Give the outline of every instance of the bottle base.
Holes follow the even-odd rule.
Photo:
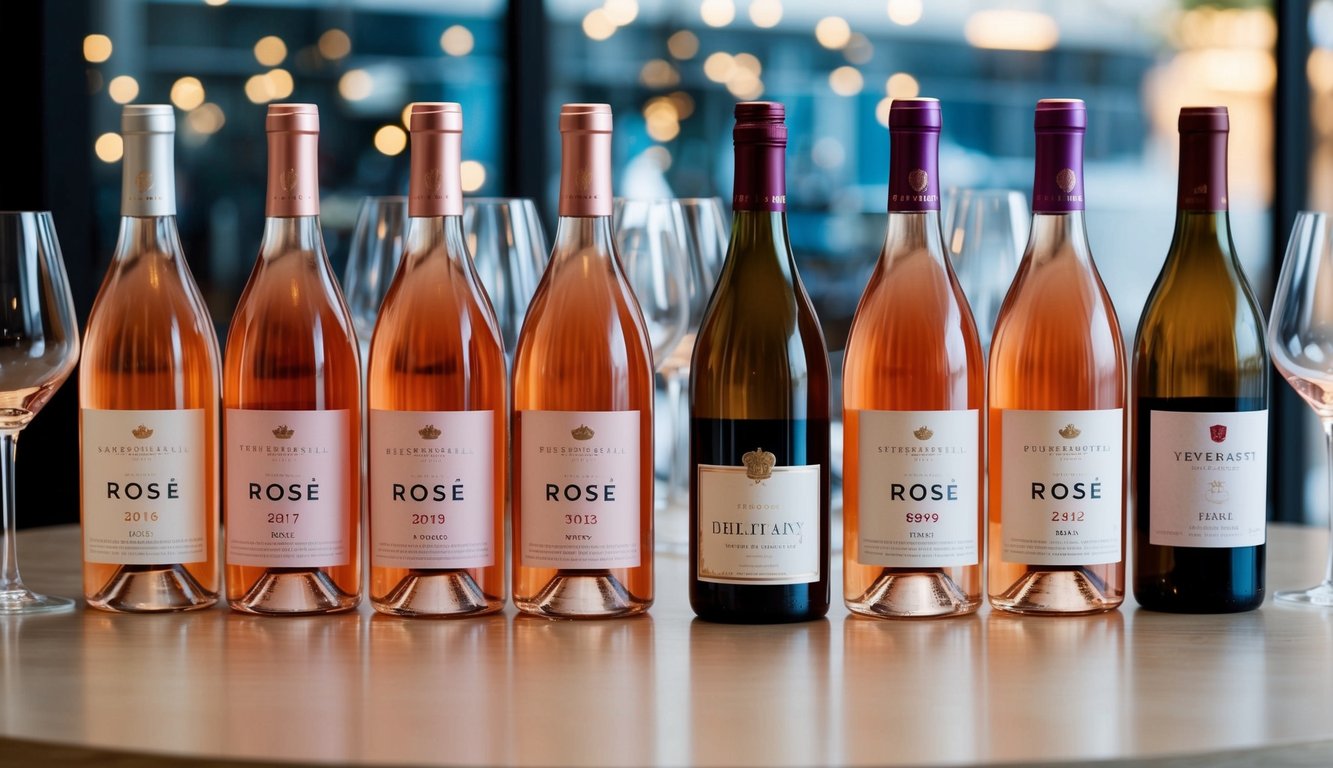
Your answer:
[[[1157,612],[1181,614],[1218,614],[1237,613],[1255,610],[1263,604],[1265,594],[1263,589],[1247,594],[1237,595],[1233,594],[1221,595],[1215,593],[1202,595],[1196,593],[1192,594],[1187,590],[1173,590],[1165,585],[1146,587],[1136,585],[1134,591],[1135,599],[1141,609]]]
[[[1116,609],[1123,602],[1123,597],[1107,597],[1104,583],[1086,568],[1074,567],[1060,570],[1031,570],[1002,593],[990,597],[993,608],[1013,613],[1042,615],[1074,615],[1099,613]]]
[[[228,601],[232,609],[242,612],[265,615],[303,615],[333,613],[350,610],[356,607],[359,601],[359,595],[343,592],[324,571],[317,569],[268,569],[241,598]]]
[[[182,564],[162,565],[122,565],[98,592],[86,598],[87,604],[91,607],[112,612],[126,613],[175,612],[203,609],[215,605],[218,595],[204,589]]]
[[[885,569],[862,596],[845,601],[848,609],[855,614],[880,618],[938,618],[969,614],[977,610],[981,602],[979,598],[971,598],[943,571],[905,572]]]
[[[636,598],[608,571],[581,571],[561,570],[532,598],[515,597],[515,604],[521,612],[556,619],[585,619],[608,618],[634,615],[646,611],[651,603]]]
[[[429,618],[457,618],[494,613],[503,607],[503,601],[488,599],[469,573],[463,570],[412,570],[381,599],[372,599],[372,605],[376,611],[394,616]]]

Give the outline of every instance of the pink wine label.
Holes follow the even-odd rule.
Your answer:
[[[1266,528],[1268,415],[1266,410],[1216,413],[1156,411],[1150,412],[1150,544],[1162,546],[1224,548],[1264,545]]]
[[[125,564],[171,564],[205,562],[208,527],[216,523],[209,514],[209,497],[205,413],[203,409],[163,410],[115,410],[81,409],[82,511],[84,558],[87,562]]]
[[[352,447],[348,443],[348,421],[350,417],[348,410],[302,411],[227,409],[225,417],[225,503],[226,563],[233,565],[269,567],[324,567],[346,565],[351,559],[348,520],[358,518],[358,503],[351,495],[349,469],[357,466]]]
[[[757,448],[738,457],[744,466],[698,465],[698,487],[697,571],[700,581],[729,584],[774,585],[809,583],[821,579],[820,465],[775,466],[775,454]]]
[[[978,410],[948,411],[859,411],[859,456],[858,562],[871,565],[932,568],[976,565],[979,561],[979,475],[978,458],[980,419]]]
[[[485,567],[495,564],[495,483],[493,411],[426,412],[370,410],[370,550],[372,566],[420,569],[452,569]]]
[[[521,429],[516,430],[520,460],[520,516],[515,545],[520,566],[593,569],[638,567],[641,563],[640,538],[640,514],[645,505],[640,485],[640,411],[585,412],[532,410],[519,412]]]
[[[1115,563],[1122,560],[1124,459],[1124,425],[1122,408],[1098,410],[1060,411],[1005,410],[1001,412],[1002,435],[1001,520],[1002,560],[1011,563],[1053,565],[1089,565]]]

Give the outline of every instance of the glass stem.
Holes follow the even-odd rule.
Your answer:
[[[688,501],[688,483],[687,471],[689,447],[688,436],[689,429],[688,416],[682,416],[682,395],[688,369],[684,366],[670,366],[664,373],[670,422],[672,431],[667,490],[668,504]]]
[[[1329,516],[1328,523],[1330,535],[1330,540],[1328,544],[1328,558],[1326,564],[1323,586],[1329,588],[1333,588],[1333,420],[1321,420],[1326,440],[1326,451],[1329,468],[1328,476],[1329,502]]]
[[[17,560],[16,533],[16,486],[14,473],[16,448],[19,431],[12,429],[0,430],[0,483],[0,512],[3,516],[4,545],[0,563],[0,594],[23,591],[24,587],[20,577]]]

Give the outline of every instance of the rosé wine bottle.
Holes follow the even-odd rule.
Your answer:
[[[1084,227],[1083,142],[1087,114],[1081,99],[1047,99],[1037,103],[1033,222],[1026,250],[998,317],[989,358],[989,597],[994,608],[1034,614],[1084,614],[1114,609],[1124,600],[1125,360],[1123,341],[1114,309],[1093,262]]]
[[[612,232],[611,153],[612,114],[606,104],[566,104],[561,109],[562,159],[558,226],[551,259],[531,302],[518,342],[513,369],[513,589],[515,605],[524,612],[554,618],[595,618],[643,613],[653,601],[653,368],[649,340],[636,298],[623,272]]]
[[[501,610],[505,599],[504,530],[507,407],[505,398],[506,368],[497,319],[465,245],[462,227],[463,206],[459,170],[463,112],[456,103],[415,103],[410,114],[411,162],[407,231],[403,256],[383,301],[371,343],[368,363],[370,599],[375,610],[394,615],[444,617],[477,615]]]
[[[943,616],[975,612],[982,600],[982,416],[984,408],[984,362],[975,322],[946,254],[939,217],[938,143],[942,116],[937,99],[894,99],[889,116],[891,151],[887,232],[884,246],[853,320],[844,360],[843,383],[844,429],[844,599],[849,610],[864,615],[901,618]]]
[[[80,370],[81,497],[85,598],[90,606],[112,611],[137,612],[191,610],[215,604],[221,583],[218,561],[220,356],[213,324],[183,255],[176,227],[173,146],[176,119],[170,105],[128,105],[122,111],[123,161],[122,220],[115,254],[90,315]]]
[[[232,608],[249,613],[283,615],[326,613],[353,609],[360,599],[360,373],[358,347],[350,316],[329,264],[319,223],[317,159],[318,113],[314,104],[271,104],[266,118],[269,158],[265,229],[257,262],[236,309],[227,339],[224,380],[224,491],[227,599]]]

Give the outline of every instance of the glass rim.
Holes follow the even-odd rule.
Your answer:
[[[0,216],[18,216],[27,215],[44,216],[49,217],[53,215],[51,209],[40,209],[38,210],[0,210]]]

